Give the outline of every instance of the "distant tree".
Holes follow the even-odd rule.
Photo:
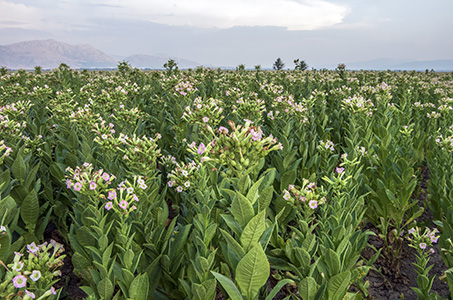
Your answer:
[[[8,69],[4,66],[1,66],[0,69],[0,76],[6,75],[8,73]]]
[[[170,59],[163,65],[166,70],[168,75],[172,75],[171,74],[178,71],[178,66],[176,61],[172,59]]]
[[[295,59],[294,62],[295,66],[295,70],[299,70],[303,71],[308,69],[308,66],[304,60],[300,61],[299,59]]]
[[[274,63],[273,66],[274,71],[275,70],[279,70],[283,69],[284,65],[284,64],[280,57],[278,58],[277,59]]]
[[[40,75],[38,74],[42,74],[42,67],[40,66],[35,66],[34,69],[35,74]]]
[[[260,71],[261,69],[261,65],[257,64],[259,65],[255,65],[254,67],[256,71]]]
[[[236,71],[245,71],[245,64],[241,64],[236,67]]]
[[[120,74],[124,76],[132,72],[132,67],[127,61],[123,60],[124,61],[118,62],[117,69]]]

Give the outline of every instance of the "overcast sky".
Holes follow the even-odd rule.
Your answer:
[[[277,57],[281,57],[288,67],[292,67],[294,59],[299,58],[316,67],[331,64],[387,58],[416,60],[453,59],[453,0],[244,0],[60,0],[0,0],[0,44],[4,45],[27,40],[51,38],[72,44],[90,44],[108,54],[123,57],[134,54],[164,54],[195,61],[205,65],[224,66],[236,66],[243,63],[250,68],[257,64],[270,68]]]

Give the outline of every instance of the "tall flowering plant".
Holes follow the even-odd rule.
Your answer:
[[[59,292],[52,286],[58,281],[57,277],[61,275],[60,267],[63,265],[63,260],[66,255],[62,255],[64,250],[62,245],[51,239],[50,243],[46,242],[38,246],[34,242],[26,246],[26,253],[16,252],[12,263],[6,265],[0,261],[0,262],[7,271],[0,286],[0,297],[3,299],[24,300],[35,299],[39,300],[48,299],[58,299]],[[4,226],[0,226],[0,235],[8,234],[7,230]]]
[[[282,149],[282,145],[277,143],[277,139],[272,136],[265,137],[260,126],[253,126],[251,122],[247,121],[245,125],[236,125],[232,121],[228,122],[231,129],[231,133],[227,128],[221,126],[215,130],[210,129],[215,138],[210,143],[211,150],[206,155],[207,160],[216,161],[214,162],[221,165],[226,168],[226,175],[231,176],[234,174],[238,177],[244,172],[257,166],[266,155],[272,151]]]

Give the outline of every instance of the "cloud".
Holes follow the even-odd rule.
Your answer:
[[[12,28],[33,29],[36,25],[41,22],[39,15],[39,9],[32,7],[27,6],[21,3],[16,3],[8,1],[4,1],[0,0],[0,28]]]
[[[28,1],[30,0],[14,1],[0,0],[0,18],[2,22],[0,28],[11,27],[68,30],[72,29],[85,30],[90,26],[96,26],[88,20],[98,17],[108,16],[121,20],[149,21],[166,25],[224,29],[239,26],[274,26],[283,27],[289,30],[311,30],[328,27],[341,23],[348,11],[347,6],[335,4],[326,0],[190,0],[169,0],[165,1],[157,0],[131,0],[127,1],[113,0],[69,0],[56,2],[44,0]]]
[[[205,28],[229,28],[237,26],[275,26],[284,27],[290,30],[311,30],[328,27],[342,22],[348,10],[347,7],[320,0],[307,0],[303,1],[289,0],[231,0],[227,1],[221,0],[179,0],[165,1],[153,0],[149,1],[141,0],[132,0],[128,2],[129,8],[135,15],[146,18],[150,21],[167,25],[190,26]]]

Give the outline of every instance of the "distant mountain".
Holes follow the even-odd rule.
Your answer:
[[[0,45],[0,65],[12,69],[32,69],[36,66],[40,66],[45,69],[57,68],[61,63],[65,63],[72,68],[103,68],[116,67],[118,61],[88,44],[72,45],[50,39],[46,40],[38,40],[21,42],[8,45]]]
[[[135,54],[137,55],[132,55],[125,58],[124,60],[128,62],[132,66],[138,68],[161,69],[165,68],[163,66],[170,58],[174,60],[177,64],[180,69],[195,68],[201,65],[200,63],[188,60],[172,57],[166,56],[162,54],[154,56],[155,55]]]

